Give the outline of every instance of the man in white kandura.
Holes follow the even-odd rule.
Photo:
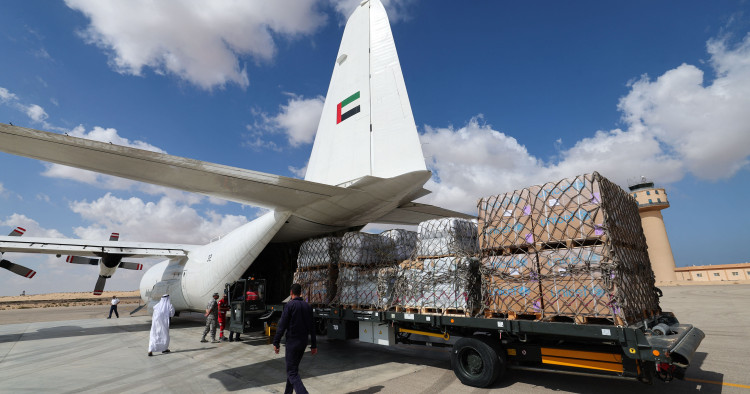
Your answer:
[[[169,346],[169,328],[170,318],[176,314],[173,306],[170,301],[168,294],[164,294],[159,303],[155,305],[153,310],[152,323],[148,352],[148,356],[153,356],[154,351],[160,351],[163,353],[170,353]]]

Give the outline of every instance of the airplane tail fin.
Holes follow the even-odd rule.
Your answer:
[[[334,68],[305,178],[307,180],[332,185],[345,185],[364,176],[388,178],[415,171],[425,171],[426,167],[419,139],[387,15],[380,0],[362,1],[350,17],[346,25]]]

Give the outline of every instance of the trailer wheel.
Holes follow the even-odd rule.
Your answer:
[[[466,337],[458,340],[454,346],[451,355],[451,365],[457,378],[465,385],[476,387],[486,387],[492,384],[504,373],[505,367],[505,353],[501,351],[500,345],[493,342],[491,339],[482,337]]]

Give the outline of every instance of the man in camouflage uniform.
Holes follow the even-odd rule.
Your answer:
[[[214,293],[213,298],[207,305],[205,314],[206,318],[206,326],[204,330],[203,336],[200,342],[207,343],[206,336],[209,332],[211,333],[212,343],[220,343],[216,338],[216,330],[218,322],[219,306],[217,302],[219,295],[218,293]]]

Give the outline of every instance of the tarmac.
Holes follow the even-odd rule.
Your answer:
[[[283,392],[286,380],[283,353],[276,355],[265,337],[259,332],[254,335],[245,335],[240,343],[199,343],[204,324],[202,314],[184,314],[174,320],[170,329],[172,353],[146,356],[151,317],[140,312],[132,317],[127,313],[136,305],[120,305],[121,318],[106,319],[107,306],[0,310],[0,393],[39,392],[71,393],[76,392],[121,392],[136,393],[156,391],[180,393],[260,392],[267,393]],[[662,309],[674,312],[682,323],[693,324],[707,333],[683,381],[667,383],[656,381],[653,385],[601,378],[509,370],[504,378],[487,390],[463,386],[450,369],[449,349],[405,345],[386,347],[361,343],[355,340],[343,342],[318,337],[319,353],[315,356],[306,353],[300,366],[302,379],[311,393],[464,393],[491,392],[536,393],[559,392],[588,393],[750,393],[750,369],[747,357],[750,351],[750,285],[715,285],[663,287]]]

